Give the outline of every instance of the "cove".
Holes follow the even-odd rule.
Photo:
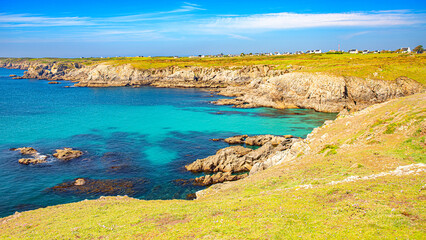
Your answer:
[[[211,155],[228,144],[221,142],[212,142],[211,138],[224,138],[241,134],[256,135],[260,134],[291,135],[304,137],[326,120],[334,119],[336,114],[316,112],[308,109],[291,109],[281,110],[265,108],[249,109],[240,109],[227,106],[217,106],[210,103],[220,97],[198,89],[171,89],[147,87],[135,88],[124,87],[108,88],[86,88],[72,87],[72,83],[62,81],[54,85],[42,80],[20,79],[11,79],[10,74],[23,75],[23,70],[6,69],[0,68],[0,182],[0,217],[9,215],[15,212],[88,199],[98,198],[99,194],[56,193],[46,190],[65,181],[81,177],[95,179],[135,180],[137,186],[130,196],[141,199],[184,199],[186,195],[203,188],[194,186],[176,184],[172,180],[193,178],[199,175],[185,171],[183,166],[196,160]],[[65,163],[50,157],[48,162],[40,165],[20,165],[17,160],[22,157],[19,153],[8,149],[30,145],[43,154],[52,154],[56,148],[70,147],[84,151],[84,156]]]

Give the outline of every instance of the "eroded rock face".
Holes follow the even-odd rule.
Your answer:
[[[234,97],[234,99],[221,99],[213,102],[220,105],[233,105],[240,108],[269,107],[281,109],[288,108],[308,108],[323,112],[339,112],[344,109],[353,110],[359,110],[373,104],[383,102],[390,99],[420,92],[424,90],[423,85],[409,78],[401,77],[393,81],[375,80],[352,77],[340,77],[317,73],[292,72],[299,69],[290,68],[285,70],[274,70],[273,66],[260,65],[235,68],[212,67],[208,68],[200,67],[188,67],[182,68],[174,66],[160,69],[136,69],[129,65],[114,66],[107,63],[101,63],[87,67],[77,63],[40,63],[27,61],[17,62],[0,61],[0,66],[8,68],[28,69],[22,78],[31,78],[53,80],[67,80],[76,82],[76,86],[85,87],[142,86],[146,85],[169,88],[207,88],[213,90],[217,89],[219,95]]]
[[[203,159],[199,159],[185,167],[188,171],[197,172],[228,172],[233,173],[250,171],[253,165],[259,162],[265,161],[269,157],[276,152],[287,149],[295,142],[300,141],[299,139],[293,138],[283,138],[279,144],[275,144],[276,142],[269,141],[259,148],[254,150],[240,146],[232,146],[220,150],[214,155]]]
[[[184,167],[189,171],[196,172],[231,172],[248,171],[250,167],[246,165],[245,161],[241,157],[252,151],[252,149],[241,147],[243,146],[232,146],[220,150],[214,155],[206,158],[197,160],[193,163]]]
[[[59,159],[67,161],[72,159],[77,158],[83,155],[83,152],[79,150],[74,150],[71,148],[65,148],[63,149],[58,149],[57,148],[56,153],[53,154],[53,156]]]
[[[272,145],[277,145],[289,138],[291,138],[294,136],[290,135],[279,136],[271,135],[258,135],[254,136],[242,135],[237,135],[239,136],[235,136],[224,139],[224,143],[225,142],[229,144],[244,144],[252,146],[262,146],[270,141]]]
[[[224,173],[220,172],[219,173],[215,173],[217,174],[203,176],[195,179],[194,181],[196,185],[207,186],[214,185],[212,184],[222,183],[226,181],[234,181],[242,179],[248,176],[248,174],[233,175],[229,172]]]

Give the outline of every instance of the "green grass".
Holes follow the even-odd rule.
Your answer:
[[[268,65],[279,70],[288,70],[300,72],[319,72],[339,76],[351,76],[364,78],[388,80],[393,80],[401,76],[405,76],[415,80],[426,85],[426,54],[409,54],[387,53],[380,54],[312,54],[277,56],[254,56],[234,57],[212,58],[181,58],[175,59],[172,57],[145,57],[141,58],[131,57],[109,58],[60,59],[56,58],[30,59],[2,59],[9,61],[37,61],[47,63],[57,61],[71,63],[78,62],[87,65],[97,64],[103,62],[107,62],[114,65],[130,64],[137,69],[143,69],[164,68],[174,66],[183,68],[195,66],[202,67],[220,67],[228,69],[240,69],[245,66],[262,65]]]

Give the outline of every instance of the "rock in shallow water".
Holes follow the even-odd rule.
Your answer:
[[[29,147],[23,147],[21,148],[12,149],[10,150],[16,151],[20,151],[21,154],[26,155],[33,155],[38,153],[37,150],[33,149],[35,148]]]
[[[27,165],[31,164],[35,164],[44,163],[46,162],[47,156],[41,155],[35,158],[25,158],[19,159],[18,163],[19,162],[21,164]]]
[[[66,148],[62,149],[58,149],[57,148],[56,153],[53,154],[53,156],[59,159],[67,161],[72,159],[80,157],[82,154],[83,156],[83,152],[79,150],[74,150],[71,148]]]

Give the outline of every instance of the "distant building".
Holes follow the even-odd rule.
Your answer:
[[[323,52],[320,50],[315,50],[314,52],[315,54],[319,54]]]
[[[407,48],[401,48],[401,53],[411,53],[411,49],[409,47]]]
[[[372,53],[376,54],[380,53],[379,50],[372,51],[374,52]]]
[[[348,51],[348,53],[353,54],[357,54],[358,52],[358,50],[356,49],[352,49]]]
[[[314,50],[310,50],[306,51],[307,54],[311,54],[314,53]]]
[[[295,54],[298,55],[299,55],[304,53],[301,51],[296,51]]]
[[[368,54],[369,52],[369,50],[363,50],[362,54],[363,53],[364,54]]]

